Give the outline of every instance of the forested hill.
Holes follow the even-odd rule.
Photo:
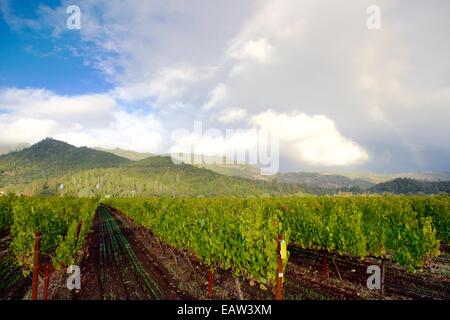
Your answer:
[[[49,138],[46,139],[28,148],[15,152],[0,156],[0,187],[10,184],[18,184],[27,183],[39,178],[44,178],[53,177],[70,172],[102,167],[115,167],[131,163],[130,160],[108,153],[84,147],[78,148],[67,143]]]
[[[422,181],[406,178],[399,178],[390,181],[378,184],[372,187],[369,191],[374,193],[378,193],[387,192],[397,194],[407,194],[411,193],[415,194],[420,193],[429,194],[446,193],[450,193],[450,181],[440,181],[436,182]]]
[[[70,194],[80,196],[143,196],[166,195],[204,196],[219,195],[267,195],[291,193],[301,191],[298,187],[263,181],[258,181],[242,178],[226,176],[204,169],[185,164],[174,164],[170,157],[154,156],[138,161],[133,161],[105,152],[84,147],[78,148],[63,142],[52,139],[46,139],[26,149],[0,156],[0,191],[21,193],[31,195]]]

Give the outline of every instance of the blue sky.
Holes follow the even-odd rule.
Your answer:
[[[80,44],[80,36],[78,31],[66,32],[63,36],[57,37],[49,36],[52,31],[51,27],[44,28],[39,30],[25,26],[19,30],[12,29],[2,17],[0,21],[0,38],[2,42],[0,49],[0,87],[29,87],[46,88],[62,95],[74,95],[88,92],[92,93],[103,92],[112,88],[112,84],[107,81],[101,72],[84,64],[83,57],[74,55],[69,48],[77,48]],[[34,20],[38,19],[36,13],[42,1],[28,1],[25,7],[21,1],[12,1],[9,6],[12,13],[24,19]],[[60,5],[60,1],[49,1],[44,4],[50,7],[56,7]],[[63,15],[60,20],[66,20]]]
[[[277,139],[276,167],[283,171],[372,171],[383,172],[449,170],[450,152],[448,120],[450,116],[450,22],[447,17],[450,5],[446,0],[419,1],[393,0],[331,2],[323,0],[244,0],[239,2],[198,0],[187,2],[164,0],[131,0],[126,2],[117,0],[40,1],[0,0],[0,144],[34,143],[49,136],[80,146],[120,148],[156,153],[191,152],[217,155],[256,151],[263,143],[257,133],[264,132]],[[66,28],[67,6],[77,4],[81,11],[81,30],[70,30]],[[380,8],[381,29],[367,29],[368,6],[374,4]],[[194,131],[200,121],[202,132]]]

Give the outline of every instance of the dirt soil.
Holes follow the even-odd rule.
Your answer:
[[[297,299],[307,299],[311,298],[322,299],[386,299],[390,300],[407,299],[450,299],[450,278],[448,273],[449,255],[445,250],[441,250],[442,255],[433,260],[432,264],[427,269],[419,270],[414,273],[408,272],[386,260],[385,264],[384,294],[381,290],[369,290],[366,285],[367,279],[370,275],[367,271],[367,266],[374,265],[382,266],[382,261],[377,259],[369,258],[363,261],[357,259],[335,255],[329,255],[327,259],[329,274],[329,280],[325,280],[323,269],[324,254],[317,252],[291,247],[289,262],[286,268],[286,292],[288,298]],[[310,289],[316,289],[320,294],[309,294]],[[307,294],[301,294],[306,289]]]
[[[182,299],[189,298],[169,279],[167,270],[150,251],[146,249],[147,245],[135,235],[134,227],[119,217],[106,207],[99,207],[94,220],[94,232],[89,235],[86,243],[84,256],[80,262],[82,286],[80,291],[73,295],[73,299],[130,299],[134,300],[147,299]]]

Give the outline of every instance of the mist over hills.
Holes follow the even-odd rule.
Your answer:
[[[218,157],[202,155],[189,155],[189,159],[188,163],[194,164],[198,167],[206,168],[221,174],[235,176],[264,180],[276,180],[280,182],[308,184],[315,185],[320,184],[324,187],[335,188],[358,186],[363,189],[367,189],[376,184],[400,178],[408,178],[423,181],[450,181],[450,172],[445,171],[435,172],[411,172],[391,174],[385,174],[370,172],[343,173],[307,172],[284,172],[273,176],[261,175],[261,171],[257,166],[244,163],[236,163],[230,164],[230,161],[222,157]],[[120,154],[116,152],[117,149],[112,150],[97,148],[97,149],[123,156],[132,160],[144,158],[150,154],[124,150]],[[182,161],[187,156],[183,154],[176,154],[174,155],[167,155],[177,160]],[[126,156],[127,152],[131,153],[131,156]]]
[[[133,161],[137,161],[142,160],[149,157],[153,155],[154,154],[148,153],[143,153],[129,150],[125,150],[120,148],[109,149],[97,147],[96,146],[95,150],[107,152]]]
[[[30,147],[30,144],[26,143],[22,143],[20,144],[0,144],[0,155],[7,154],[11,152],[18,151],[22,150],[22,149]]]

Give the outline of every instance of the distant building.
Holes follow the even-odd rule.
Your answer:
[[[342,196],[346,197],[351,196],[354,194],[351,192],[345,192],[339,191],[338,194],[338,196]]]

